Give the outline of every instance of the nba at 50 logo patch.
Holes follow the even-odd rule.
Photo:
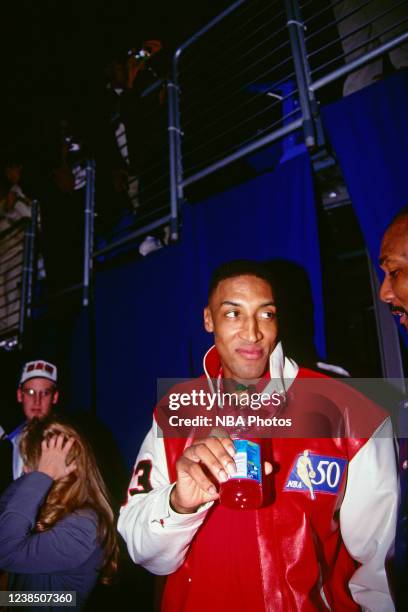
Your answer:
[[[289,476],[284,487],[284,491],[309,492],[311,500],[316,500],[316,493],[337,494],[340,486],[347,463],[347,460],[338,457],[334,457],[312,454],[309,450],[305,450],[296,457]]]

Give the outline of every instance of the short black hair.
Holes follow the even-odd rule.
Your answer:
[[[387,228],[388,229],[395,223],[402,219],[404,219],[408,220],[408,206],[405,206],[402,208],[395,214]]]
[[[269,284],[272,290],[273,290],[272,280],[270,271],[265,263],[246,259],[236,259],[222,264],[215,269],[210,280],[208,295],[208,302],[221,281],[231,278],[247,275],[254,276],[263,280]]]

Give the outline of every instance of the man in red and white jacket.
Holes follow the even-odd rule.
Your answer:
[[[153,425],[138,455],[126,502],[121,510],[118,527],[127,544],[132,559],[155,574],[168,575],[161,607],[167,612],[249,611],[292,612],[328,609],[341,611],[362,609],[374,612],[394,610],[385,568],[386,562],[393,549],[398,494],[395,457],[391,423],[386,413],[357,392],[338,382],[301,368],[284,354],[278,334],[276,295],[271,285],[267,269],[254,261],[235,261],[220,267],[213,276],[204,321],[206,331],[214,333],[215,345],[204,357],[205,383],[213,394],[228,380],[240,385],[249,384],[277,392],[285,401],[281,415],[294,425],[291,433],[262,441],[266,446],[264,482],[273,491],[258,510],[232,510],[219,503],[219,485],[236,472],[234,445],[230,437],[162,437],[165,410],[156,409]],[[299,459],[310,478],[302,476]]]

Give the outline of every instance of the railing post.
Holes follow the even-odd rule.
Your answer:
[[[93,245],[94,223],[95,195],[95,160],[86,160],[86,182],[85,203],[84,220],[83,271],[83,295],[82,302],[83,306],[88,306],[90,299],[90,286],[93,263]]]
[[[38,218],[38,200],[33,200],[31,206],[31,219],[25,231],[24,236],[23,266],[21,282],[19,324],[18,340],[20,351],[23,347],[23,340],[26,327],[26,320],[31,317],[31,309],[33,289],[35,242],[37,230]]]
[[[315,124],[312,110],[316,110],[314,94],[310,89],[311,80],[304,38],[304,25],[301,18],[297,0],[285,0],[285,4],[287,19],[287,25],[289,32],[291,46],[298,89],[300,106],[302,112],[305,143],[308,148],[315,146],[316,142]]]
[[[179,237],[179,220],[181,205],[184,198],[184,192],[182,183],[183,179],[183,170],[181,152],[181,138],[179,104],[178,69],[178,53],[176,53],[173,60],[173,76],[172,80],[167,82],[168,110],[168,129],[169,151],[170,191],[171,216],[170,223],[170,237],[171,241],[176,241]]]

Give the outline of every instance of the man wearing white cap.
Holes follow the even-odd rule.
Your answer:
[[[22,404],[23,411],[27,421],[35,418],[43,419],[48,416],[53,406],[57,403],[59,395],[57,388],[57,370],[56,366],[44,360],[36,360],[28,362],[23,366],[17,391],[17,401]],[[19,443],[22,431],[26,423],[24,420],[14,431],[4,438],[10,442],[12,446],[12,475],[13,479],[17,478],[22,474],[23,464],[19,449]],[[6,478],[11,480],[11,474],[8,475],[4,474]]]

